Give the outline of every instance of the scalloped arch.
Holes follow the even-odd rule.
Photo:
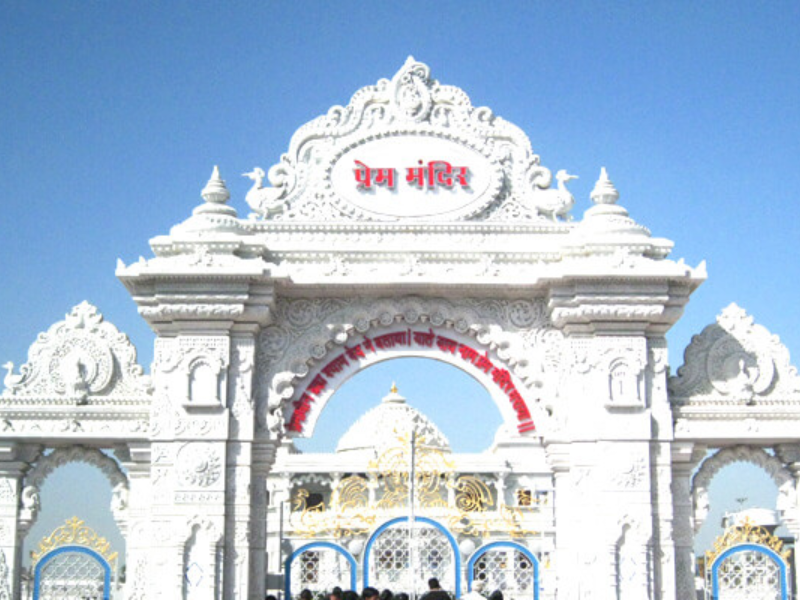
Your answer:
[[[53,471],[59,467],[74,462],[82,462],[97,467],[108,479],[112,487],[122,484],[127,490],[128,486],[128,479],[115,460],[96,449],[79,446],[73,446],[66,448],[59,448],[38,460],[35,465],[25,476],[25,486],[34,486],[39,488]]]
[[[722,449],[706,459],[692,479],[692,492],[695,532],[699,530],[708,515],[710,504],[708,496],[708,490],[711,480],[722,468],[737,462],[746,462],[762,468],[771,478],[778,488],[777,509],[782,519],[787,510],[794,506],[796,493],[794,486],[794,479],[792,475],[779,458],[771,455],[761,448],[740,445]]]

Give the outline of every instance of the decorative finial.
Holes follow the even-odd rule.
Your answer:
[[[602,166],[600,176],[593,189],[590,195],[591,199],[597,204],[615,204],[619,197],[619,193],[609,178],[605,167]]]
[[[405,398],[399,394],[397,384],[393,382],[389,392],[382,400],[383,403],[388,403],[401,404],[405,403]]]
[[[224,182],[221,178],[218,166],[215,165],[211,177],[201,193],[201,195],[206,202],[216,204],[225,204],[230,198],[230,194]]]

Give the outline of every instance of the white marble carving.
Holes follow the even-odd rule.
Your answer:
[[[795,367],[790,364],[789,353],[778,337],[770,333],[762,326],[754,323],[753,317],[734,304],[730,304],[719,316],[716,323],[705,328],[701,334],[695,337],[685,351],[684,364],[678,371],[677,376],[670,378],[669,385],[672,402],[679,405],[726,404],[791,404],[800,405],[800,380]]]

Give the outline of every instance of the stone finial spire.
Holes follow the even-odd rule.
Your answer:
[[[600,176],[595,185],[590,195],[591,199],[596,204],[615,204],[619,198],[619,193],[609,178],[605,167],[601,167],[601,171]]]
[[[219,168],[215,164],[210,178],[206,185],[201,192],[201,195],[206,202],[193,210],[193,215],[204,214],[212,214],[232,216],[237,216],[236,209],[227,205],[227,202],[230,198],[230,193],[220,175]]]
[[[396,383],[393,382],[389,394],[382,399],[382,403],[405,403],[406,399],[401,395],[399,394],[398,389]]]
[[[608,176],[606,168],[602,166],[599,178],[589,196],[595,204],[585,212],[583,221],[576,230],[576,235],[587,236],[629,236],[650,237],[650,231],[632,219],[625,208],[617,203],[620,195]]]

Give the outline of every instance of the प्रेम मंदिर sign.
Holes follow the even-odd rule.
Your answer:
[[[483,354],[469,345],[457,341],[434,333],[431,329],[427,331],[406,330],[391,332],[370,338],[365,335],[362,341],[350,347],[327,363],[311,381],[298,400],[293,401],[294,410],[287,426],[288,431],[302,432],[312,405],[327,389],[329,381],[341,373],[352,364],[358,365],[362,359],[366,359],[367,354],[407,347],[437,348],[441,352],[459,356],[462,360],[489,375],[496,386],[504,392],[517,417],[517,428],[520,433],[535,431],[535,426],[526,403],[512,381],[509,371],[492,363],[488,356],[488,352]]]
[[[462,188],[469,189],[469,168],[462,166],[453,166],[448,162],[440,160],[429,161],[426,166],[422,160],[418,160],[419,166],[407,167],[405,180],[408,184],[420,189],[433,189],[441,186],[450,190],[457,184]],[[398,181],[396,168],[372,168],[361,161],[354,160],[355,165],[354,172],[357,190],[371,190],[376,186],[381,186],[394,190]]]

